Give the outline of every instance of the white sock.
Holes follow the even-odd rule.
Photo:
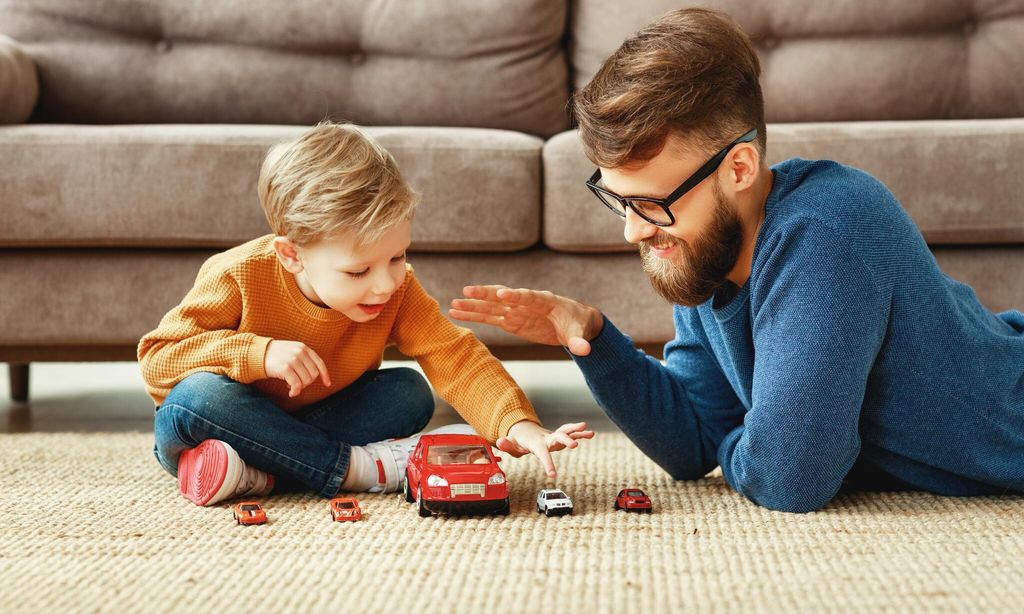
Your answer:
[[[407,438],[393,439],[368,444],[364,446],[352,446],[348,471],[339,491],[379,493],[394,492],[401,489],[406,463],[422,432]],[[468,424],[453,424],[433,429],[430,434],[476,434]]]
[[[345,478],[339,490],[350,492],[367,492],[373,487],[378,485],[378,472],[376,460],[363,446],[352,446],[349,465]]]

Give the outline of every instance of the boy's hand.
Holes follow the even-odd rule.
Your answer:
[[[587,431],[585,422],[565,424],[552,432],[533,422],[524,420],[516,423],[509,430],[508,435],[497,440],[496,445],[498,449],[516,457],[531,453],[537,456],[543,464],[548,477],[553,478],[557,476],[550,452],[568,448],[574,448],[578,446],[578,439],[590,439],[594,437],[594,431]]]
[[[305,387],[313,383],[319,376],[325,386],[330,387],[330,381],[327,367],[317,353],[301,342],[273,340],[268,344],[264,360],[264,367],[268,377],[285,380],[290,387],[289,397],[297,397]]]
[[[466,299],[452,299],[449,315],[457,320],[490,324],[528,341],[544,344],[565,346],[575,355],[584,356],[590,353],[590,340],[597,336],[603,326],[603,318],[599,310],[583,303],[545,291],[525,289],[512,289],[499,285],[465,286],[463,293]]]

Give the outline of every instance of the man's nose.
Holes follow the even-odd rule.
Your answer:
[[[637,244],[657,233],[658,227],[645,220],[634,212],[631,208],[627,208],[625,221],[624,232],[625,240],[632,244]]]

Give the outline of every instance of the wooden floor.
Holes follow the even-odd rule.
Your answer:
[[[136,362],[109,363],[35,363],[31,366],[29,403],[16,403],[11,400],[6,363],[0,368],[0,433],[53,432],[116,432],[152,430],[153,403],[145,392]],[[570,361],[509,361],[504,364],[533,402],[545,426],[552,429],[565,422],[585,421],[598,432],[617,430],[593,400],[580,373]],[[457,421],[459,416],[440,399],[432,426]],[[387,362],[383,366],[416,366],[411,362]]]

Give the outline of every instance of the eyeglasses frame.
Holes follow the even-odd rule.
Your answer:
[[[650,223],[660,227],[672,226],[676,220],[670,209],[672,204],[691,190],[716,171],[727,155],[735,146],[741,143],[750,142],[756,139],[758,132],[756,128],[744,134],[726,146],[686,179],[671,193],[666,197],[661,199],[650,197],[623,197],[597,185],[601,177],[601,171],[599,167],[585,184],[606,207],[621,218],[626,218],[626,208],[632,209],[638,216]],[[669,218],[669,222],[660,222],[652,219],[640,211],[634,206],[632,201],[640,201],[653,204],[661,208]],[[603,198],[603,194],[619,202],[622,208],[617,209]]]

